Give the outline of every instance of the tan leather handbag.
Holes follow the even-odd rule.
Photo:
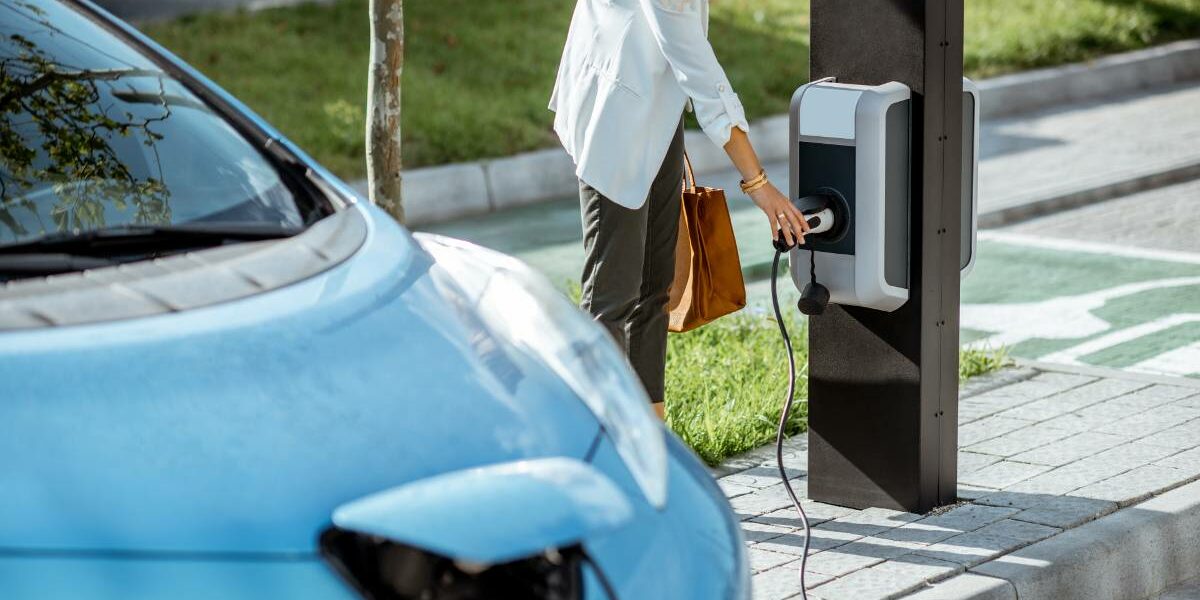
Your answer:
[[[690,161],[685,152],[685,167],[674,277],[670,290],[669,311],[669,332],[685,332],[743,308],[746,303],[746,293],[733,229],[724,192],[719,188],[697,187]]]

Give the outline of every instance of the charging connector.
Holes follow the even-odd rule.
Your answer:
[[[816,193],[796,200],[795,204],[802,212],[810,227],[805,236],[818,236],[822,239],[827,238],[840,238],[847,230],[848,209],[845,205],[845,200],[837,190],[823,188]],[[816,281],[816,262],[815,251],[810,245],[810,281],[803,289],[797,307],[801,313],[810,316],[822,314],[830,301],[830,293],[828,289]],[[777,251],[784,252],[791,250],[779,234],[774,244]]]

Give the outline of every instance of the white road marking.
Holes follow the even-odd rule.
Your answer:
[[[1184,376],[1200,373],[1200,341],[1175,349],[1145,360],[1127,368],[1127,370],[1140,372]]]
[[[983,240],[1056,251],[1076,252],[1178,263],[1200,265],[1200,254],[1180,251],[1149,249],[1084,241],[1037,237],[1037,236],[1001,231],[979,231],[978,238]]]
[[[964,327],[994,334],[970,344],[977,347],[1011,346],[1030,339],[1075,339],[1088,337],[1108,331],[1113,325],[1091,313],[1112,300],[1148,291],[1167,288],[1200,285],[1200,276],[1194,276],[1137,282],[1071,296],[1064,296],[1042,301],[1010,304],[966,304],[961,307],[961,322]]]
[[[1167,316],[1156,320],[1119,330],[1064,350],[1042,356],[1038,360],[1046,362],[1065,364],[1081,364],[1078,359],[1083,356],[1181,325],[1194,322],[1200,322],[1200,314],[1194,313],[1181,313]]]

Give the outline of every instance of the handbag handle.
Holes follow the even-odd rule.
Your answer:
[[[684,155],[685,175],[682,184],[682,190],[685,192],[690,189],[695,189],[696,185],[692,164],[689,156],[685,149]]]

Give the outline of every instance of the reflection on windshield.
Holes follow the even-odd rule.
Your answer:
[[[0,244],[28,239],[55,232],[80,231],[121,224],[163,224],[202,221],[269,223],[298,228],[305,222],[291,192],[272,165],[239,134],[189,90],[132,47],[70,8],[51,0],[0,0]]]

